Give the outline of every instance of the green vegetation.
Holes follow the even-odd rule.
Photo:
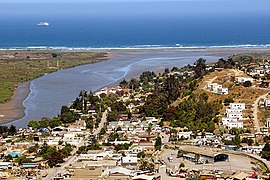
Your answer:
[[[0,126],[0,135],[2,135],[2,137],[6,137],[8,135],[12,135],[12,136],[16,134],[17,131],[16,126],[12,125],[10,127],[4,126]]]
[[[24,82],[41,76],[47,73],[50,73],[58,70],[72,67],[80,65],[98,62],[102,60],[106,54],[101,52],[92,52],[84,51],[86,52],[58,51],[49,51],[51,50],[43,51],[36,50],[34,51],[1,51],[0,54],[0,103],[6,102],[12,97],[14,89],[18,83]]]
[[[270,146],[268,142],[267,142],[262,150],[261,155],[261,157],[267,159],[269,162],[270,158]]]
[[[53,167],[60,163],[63,163],[64,161],[63,159],[69,156],[72,150],[72,148],[70,144],[66,144],[62,149],[58,149],[54,147],[50,146],[48,146],[45,142],[42,147],[41,147],[39,152],[38,155],[42,157],[46,160],[48,160],[48,165],[51,167]]]
[[[155,169],[155,164],[152,162],[148,161],[144,159],[141,159],[139,162],[139,169],[143,171],[148,171],[153,172]]]
[[[155,144],[155,148],[156,150],[160,150],[161,148],[162,143],[161,138],[159,135],[156,139]]]

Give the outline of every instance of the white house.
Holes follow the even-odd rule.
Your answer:
[[[234,118],[222,117],[222,124],[225,125],[226,125],[231,122],[237,122],[237,119]]]
[[[249,77],[236,77],[236,82],[241,83],[243,83],[249,81],[252,83],[254,81],[253,78]]]
[[[245,108],[245,103],[230,103],[230,109],[239,109],[244,110]]]
[[[121,164],[123,165],[127,165],[136,164],[137,166],[138,160],[137,162],[137,157],[128,156],[126,157],[121,157]]]
[[[242,109],[226,109],[226,113],[242,113]]]
[[[217,91],[217,93],[222,95],[223,94],[229,94],[228,88],[218,88]]]
[[[260,154],[264,146],[265,145],[261,145],[259,146],[246,146],[241,148],[240,150],[245,152],[257,154]]]
[[[189,132],[178,132],[178,138],[180,139],[184,139],[182,138],[186,139],[190,139],[192,134],[192,131],[187,131]]]
[[[209,90],[210,88],[210,91],[212,91],[216,93],[218,92],[218,88],[222,88],[222,85],[215,83],[209,83],[207,86]]]
[[[234,118],[239,119],[243,119],[243,115],[242,112],[228,112],[227,115],[228,118]]]
[[[243,122],[228,122],[227,125],[228,129],[235,128],[243,128]]]
[[[265,99],[264,104],[265,108],[270,108],[270,99]]]

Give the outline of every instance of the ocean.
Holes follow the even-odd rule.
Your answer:
[[[194,0],[189,1],[181,1],[156,2],[110,3],[68,3],[64,4],[58,3],[29,3],[25,4],[7,3],[0,3],[0,49],[35,49],[44,48],[67,49],[130,48],[188,48],[223,47],[270,47],[270,7],[269,2],[262,0],[254,2],[248,0],[246,1],[218,0],[223,3],[218,3],[211,1],[202,2]],[[48,21],[51,25],[47,27],[36,26],[41,21]],[[234,2],[243,2],[238,4]],[[246,5],[250,3],[250,7]]]

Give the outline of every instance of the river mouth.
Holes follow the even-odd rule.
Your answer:
[[[39,120],[43,117],[47,117],[51,118],[58,115],[62,105],[69,105],[79,94],[80,90],[95,91],[105,86],[110,86],[118,84],[120,80],[138,77],[143,71],[154,71],[158,73],[163,72],[165,68],[171,68],[175,66],[179,68],[189,64],[193,64],[197,59],[202,58],[207,59],[207,63],[211,63],[215,62],[220,58],[236,53],[243,52],[250,52],[254,50],[247,50],[249,49],[241,50],[232,49],[219,51],[211,49],[210,50],[198,51],[188,51],[190,52],[182,51],[173,52],[161,51],[149,51],[127,52],[121,51],[113,52],[114,54],[113,59],[93,64],[89,64],[66,69],[49,74],[33,80],[30,85],[30,92],[26,99],[22,102],[25,109],[21,109],[21,111],[25,112],[25,116],[17,120],[10,120],[10,122],[1,122],[5,125],[14,125],[19,128],[22,128],[27,126],[28,121],[33,120]]]

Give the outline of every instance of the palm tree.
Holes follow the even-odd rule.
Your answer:
[[[150,136],[152,131],[152,124],[150,123],[149,122],[147,130],[148,134],[148,136]]]

